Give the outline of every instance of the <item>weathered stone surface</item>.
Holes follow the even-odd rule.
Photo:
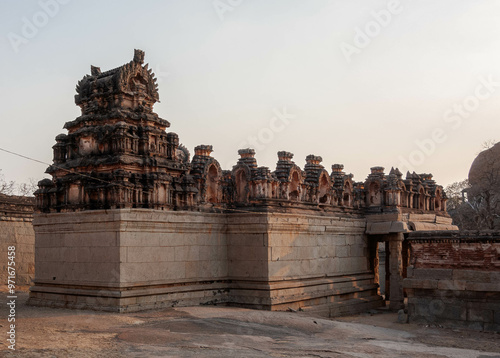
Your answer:
[[[0,289],[5,290],[8,288],[8,254],[13,251],[8,249],[14,247],[15,278],[11,281],[15,283],[16,289],[25,289],[31,284],[34,277],[34,270],[35,252],[34,248],[35,236],[31,222],[33,215],[33,210],[35,203],[34,198],[11,196],[0,194],[0,258]]]
[[[452,273],[453,273],[451,269],[435,269],[415,268],[414,266],[413,271],[413,277],[417,279],[443,280],[450,279],[452,278]]]
[[[323,158],[313,154],[306,156],[306,164],[303,170],[292,161],[293,154],[285,151],[278,152],[278,160],[275,171],[258,166],[254,149],[248,148],[238,150],[240,158],[231,171],[224,171],[211,155],[213,148],[210,144],[195,147],[192,162],[188,150],[180,144],[177,134],[164,132],[171,124],[157,115],[152,108],[159,98],[155,75],[144,61],[145,53],[135,49],[133,61],[103,73],[98,67],[91,66],[91,74],[86,76],[77,84],[75,102],[81,109],[81,116],[65,124],[68,133],[57,135],[53,163],[47,170],[54,178],[41,180],[37,194],[38,210],[46,212],[74,211],[116,208],[149,208],[165,210],[197,210],[212,211],[223,208],[238,210],[237,206],[259,203],[278,207],[303,206],[321,210],[369,208],[368,212],[375,214],[385,207],[397,212],[398,208],[435,213],[446,218],[446,199],[442,187],[433,182],[431,174],[406,173],[406,180],[397,168],[386,175],[383,167],[373,167],[365,182],[354,182],[352,174],[345,174],[343,164],[333,164],[330,175],[321,164]],[[415,221],[443,222],[429,213]],[[407,229],[396,220],[391,232],[403,232]]]
[[[213,214],[194,212],[165,212],[142,209],[115,209],[115,210],[66,213],[36,214],[34,223],[37,236],[37,274],[30,300],[32,304],[91,308],[96,309],[102,304],[104,310],[131,311],[154,307],[208,303],[235,304],[264,309],[287,309],[288,305],[303,307],[319,305],[336,314],[353,312],[364,307],[374,307],[381,304],[365,252],[367,241],[362,228],[339,237],[336,233],[317,235],[315,230],[310,231],[306,228],[331,223],[329,217],[268,213],[257,213],[242,227],[234,217],[242,214]],[[294,226],[275,228],[276,223],[282,221],[302,222],[301,226]],[[82,296],[81,301],[64,303],[68,294]],[[68,217],[73,217],[76,223],[71,231],[67,229]],[[347,299],[350,303],[347,311],[340,308]],[[54,236],[58,241],[48,244]],[[339,308],[331,311],[332,304]],[[358,300],[362,295],[367,300]],[[343,250],[344,254],[339,256],[338,252]],[[109,299],[99,300],[101,296]]]
[[[497,330],[497,320],[500,309],[500,281],[498,280],[499,270],[495,256],[500,248],[500,235],[492,233],[423,232],[410,234],[411,262],[413,266],[411,270],[411,277],[404,280],[404,285],[408,298],[409,313],[411,322],[431,322],[449,326],[480,330]]]
[[[431,174],[407,173],[405,180],[400,170],[394,168],[386,175],[383,167],[373,167],[365,182],[354,182],[352,174],[344,173],[342,164],[332,165],[330,174],[324,167],[320,156],[309,154],[303,170],[292,161],[293,153],[280,150],[275,171],[258,165],[254,148],[238,149],[239,158],[231,170],[223,170],[211,154],[215,148],[206,144],[195,147],[192,161],[189,151],[180,144],[177,134],[165,130],[171,125],[152,110],[159,97],[155,76],[144,61],[144,52],[137,49],[131,62],[103,73],[97,66],[77,84],[75,102],[81,109],[81,116],[65,124],[68,133],[56,136],[53,164],[46,170],[53,178],[40,181],[37,197],[36,236],[36,284],[32,290],[31,302],[35,304],[57,302],[62,305],[70,292],[78,297],[69,305],[119,310],[132,310],[180,304],[233,303],[268,309],[316,306],[330,314],[340,314],[382,304],[374,274],[372,242],[367,235],[388,235],[390,248],[391,306],[398,308],[403,303],[402,278],[405,274],[407,257],[402,236],[423,222],[437,229],[447,228],[447,221],[435,217],[446,217],[446,198],[442,187],[433,182]],[[256,282],[259,290],[251,289]]]

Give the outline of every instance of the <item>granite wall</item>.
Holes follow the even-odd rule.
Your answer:
[[[33,212],[35,203],[34,198],[15,196],[0,195],[0,290],[6,290],[8,277],[7,265],[8,261],[7,256],[9,247],[15,246],[15,261],[16,277],[15,281],[17,290],[26,290],[34,277],[35,234],[32,225]]]
[[[145,209],[118,209],[64,213],[36,214],[34,224],[37,235],[36,250],[36,280],[30,298],[30,304],[123,311],[130,311],[179,305],[208,304],[224,304],[274,310],[291,308],[309,310],[331,316],[356,312],[383,304],[369,266],[367,237],[364,233],[366,224],[365,219],[354,217],[267,213],[223,214],[180,211],[176,212]]]

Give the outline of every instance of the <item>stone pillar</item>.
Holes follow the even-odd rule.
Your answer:
[[[403,261],[402,273],[403,279],[406,278],[407,278],[407,270],[410,262],[410,258],[409,245],[407,240],[404,240],[402,243],[402,263]]]
[[[403,233],[397,233],[393,234],[389,234],[389,257],[390,287],[388,291],[390,292],[390,309],[398,310],[399,309],[404,308],[404,303],[403,286],[402,282],[403,278],[403,264],[402,245],[404,238]]]
[[[378,285],[377,293],[380,295],[380,285],[379,264],[380,262],[378,249],[379,245],[379,243],[369,236],[368,235],[369,241],[369,266],[372,271],[373,271],[374,275],[374,283]]]
[[[390,254],[389,256],[390,250],[389,241],[387,241],[383,244],[385,244],[385,262],[384,267],[385,265],[385,278],[384,276],[385,283],[385,288],[384,292],[385,298],[386,301],[390,301],[390,285],[391,287],[390,276],[391,271],[390,268]]]

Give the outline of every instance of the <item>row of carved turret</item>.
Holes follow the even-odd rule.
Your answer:
[[[65,124],[68,134],[60,134],[55,139],[53,164],[46,170],[53,178],[42,180],[36,193],[38,210],[45,212],[137,207],[167,210],[217,210],[230,209],[236,206],[256,207],[273,205],[328,209],[337,207],[358,209],[367,207],[376,210],[401,207],[423,210],[444,210],[446,200],[442,188],[434,183],[431,175],[408,174],[405,180],[397,169],[386,176],[381,167],[374,167],[365,183],[353,182],[352,175],[343,172],[343,165],[334,164],[329,174],[321,164],[322,158],[314,155],[307,156],[304,171],[292,161],[293,153],[280,151],[275,171],[257,165],[254,149],[239,149],[240,158],[231,171],[223,170],[211,155],[213,148],[209,145],[197,146],[191,162],[189,151],[180,144],[177,134],[165,131],[171,124],[153,112],[153,105],[159,98],[154,74],[144,63],[144,53],[136,49],[133,61],[105,73],[92,65],[90,75],[86,75],[77,85],[76,104],[81,107],[81,116]]]
[[[191,172],[197,184],[197,203],[216,203],[245,205],[251,203],[255,204],[266,199],[275,199],[293,204],[302,203],[315,204],[321,207],[348,207],[361,208],[404,207],[412,209],[444,211],[446,199],[442,187],[437,185],[430,174],[407,173],[406,179],[402,180],[402,175],[398,169],[391,169],[390,175],[385,175],[382,167],[374,167],[365,182],[354,182],[352,174],[346,174],[343,170],[344,166],[340,164],[333,164],[331,175],[321,166],[322,157],[312,155],[306,156],[306,163],[304,171],[292,161],[293,154],[285,151],[278,152],[278,161],[275,172],[271,172],[268,167],[258,167],[253,149],[239,149],[240,158],[231,171],[222,171],[217,161],[210,156],[212,146],[200,146],[195,149]]]
[[[365,182],[365,186],[367,198],[367,204],[369,207],[392,206],[421,210],[446,211],[446,201],[447,199],[442,186],[437,185],[432,178],[432,174],[419,174],[407,172],[406,179],[402,179],[402,173],[397,169],[392,168],[388,176],[383,173],[384,167],[373,167],[370,174]]]
[[[45,211],[87,210],[91,209],[136,207],[173,210],[184,209],[189,210],[220,209],[242,206],[277,203],[282,206],[303,204],[314,205],[320,208],[338,207],[377,210],[401,207],[423,210],[444,211],[446,199],[441,186],[436,185],[430,174],[407,173],[405,180],[398,169],[391,169],[389,175],[385,175],[382,167],[373,167],[365,182],[354,182],[352,174],[345,174],[342,164],[333,164],[330,175],[321,164],[322,158],[314,155],[307,156],[304,171],[292,161],[293,154],[285,151],[279,152],[276,170],[271,172],[268,167],[257,166],[254,149],[239,149],[240,158],[231,171],[222,170],[218,162],[211,156],[212,146],[202,144],[196,148],[191,163],[182,163],[182,167],[170,173],[163,167],[151,166],[157,171],[147,172],[134,172],[121,169],[103,172],[105,165],[101,165],[101,172],[87,170],[87,174],[67,173],[54,165],[48,169],[59,175],[52,180],[46,179],[40,182],[40,189],[37,193],[40,208]]]

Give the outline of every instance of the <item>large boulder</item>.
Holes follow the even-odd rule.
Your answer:
[[[480,153],[473,162],[469,172],[469,181],[471,186],[489,186],[493,184],[500,183],[500,142],[492,147]],[[500,192],[500,187],[498,189]]]

